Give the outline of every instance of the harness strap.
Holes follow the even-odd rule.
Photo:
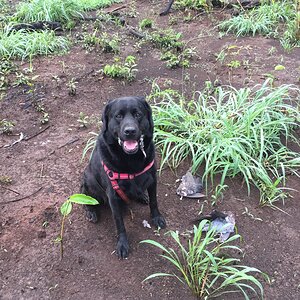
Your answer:
[[[105,172],[107,175],[112,185],[112,187],[117,193],[121,198],[123,200],[127,203],[129,202],[129,199],[122,189],[120,187],[117,181],[118,180],[131,180],[140,175],[141,175],[151,169],[154,164],[154,160],[153,160],[140,172],[132,174],[126,173],[120,173],[114,172],[111,170],[105,165],[104,161],[101,162]]]

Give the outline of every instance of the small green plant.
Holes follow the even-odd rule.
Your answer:
[[[7,119],[4,119],[0,120],[0,134],[4,134],[3,133],[7,134],[11,133],[15,125],[15,123],[11,121],[5,120]]]
[[[133,56],[127,56],[123,64],[119,58],[115,58],[115,63],[111,65],[106,65],[103,70],[103,73],[107,76],[114,78],[119,78],[127,80],[127,81],[131,81],[135,79],[137,71],[137,65],[135,61],[137,59]]]
[[[205,235],[202,228],[207,224],[207,220],[203,220],[198,227],[194,225],[193,238],[188,239],[187,245],[180,240],[179,232],[170,231],[169,234],[176,245],[177,249],[166,247],[154,240],[147,240],[140,242],[149,244],[158,248],[163,252],[160,256],[170,263],[176,269],[177,273],[157,273],[150,275],[143,281],[159,277],[173,277],[181,283],[186,286],[196,295],[198,299],[211,299],[229,293],[235,293],[239,292],[245,299],[250,299],[248,293],[252,293],[263,298],[263,287],[259,280],[252,275],[254,273],[262,275],[266,278],[268,277],[257,269],[252,267],[239,265],[240,259],[230,257],[226,252],[230,249],[241,252],[243,251],[238,247],[231,244],[241,237],[236,234],[224,242],[220,242],[216,235],[216,229],[210,228]]]
[[[30,77],[26,73],[18,72],[17,71],[15,80],[12,85],[15,86],[23,86],[25,85],[29,87],[33,87],[34,85],[34,81],[40,76],[38,75]]]
[[[142,20],[139,23],[139,28],[142,30],[146,28],[152,28],[153,26],[153,20],[146,18]]]
[[[55,242],[60,243],[60,255],[62,260],[64,252],[63,245],[63,238],[65,223],[66,217],[70,214],[72,210],[73,204],[88,205],[98,205],[99,203],[97,200],[91,197],[84,194],[74,194],[71,196],[61,205],[60,210],[62,217],[61,225],[60,234],[56,239]]]
[[[223,199],[223,193],[228,187],[228,185],[220,184],[218,184],[215,188],[214,194],[212,194],[211,198],[213,199],[212,201],[212,205],[215,205],[220,198]],[[222,182],[225,180],[221,180]]]
[[[78,83],[75,78],[71,78],[66,84],[66,85],[68,89],[68,94],[71,96],[75,96],[77,93],[77,83]]]
[[[151,34],[149,38],[152,43],[157,47],[161,49],[174,49],[179,50],[183,48],[184,44],[182,41],[179,41],[183,34],[174,32],[172,29],[167,29],[169,30],[164,30],[156,31]]]
[[[95,147],[98,135],[97,133],[93,132],[89,132],[90,135],[92,135],[88,140],[84,149],[83,152],[81,160],[81,162],[83,161],[88,152],[92,152],[90,154],[90,159],[91,157]]]
[[[293,86],[283,85],[277,88],[268,87],[268,81],[263,85],[252,89],[248,88],[237,90],[232,87],[216,87],[213,94],[205,92],[199,92],[199,98],[187,101],[182,97],[174,96],[176,92],[159,93],[156,86],[150,99],[158,105],[152,107],[155,126],[154,139],[162,154],[161,169],[166,163],[175,168],[184,160],[189,157],[191,161],[193,172],[196,172],[200,165],[204,163],[204,171],[203,178],[207,185],[209,178],[213,184],[216,173],[222,175],[220,185],[223,185],[226,177],[242,176],[250,194],[250,184],[256,185],[260,192],[260,205],[274,205],[275,201],[285,199],[288,195],[284,187],[287,172],[299,176],[300,158],[299,153],[290,150],[286,145],[287,141],[292,141],[299,145],[299,141],[295,135],[295,130],[299,128],[300,112],[293,104],[292,92],[299,96],[300,90]]]
[[[82,128],[86,128],[89,124],[89,116],[85,115],[85,113],[84,112],[80,112],[79,117],[77,120],[77,122],[81,125],[78,125]]]
[[[232,69],[235,69],[240,67],[241,66],[241,62],[237,60],[232,60],[231,62],[226,65]]]
[[[17,68],[15,64],[13,62],[6,58],[2,58],[1,60],[0,58],[0,100],[1,100],[6,91],[10,84],[9,75],[13,72],[15,72]]]
[[[84,48],[91,50],[96,47],[99,46],[104,52],[108,52],[119,53],[120,49],[120,39],[117,34],[111,35],[109,35],[105,32],[98,36],[97,35],[98,30],[97,29],[91,34],[86,34],[84,37]]]
[[[41,113],[41,116],[39,120],[41,124],[45,124],[49,122],[50,117],[48,112],[46,110],[44,106],[40,103],[35,103],[35,105],[34,106],[37,112]]]
[[[177,0],[175,3],[175,7],[179,9],[184,9],[189,8],[187,9],[201,10],[206,9],[204,10],[209,10],[211,1],[203,0]]]
[[[108,52],[119,53],[120,51],[120,45],[119,45],[121,40],[118,35],[118,34],[109,35],[106,33],[102,33],[101,37],[100,35],[100,39],[99,43],[102,48],[104,52]]]
[[[166,62],[166,64],[168,68],[184,67],[186,68],[190,66],[190,60],[193,56],[195,53],[195,52],[194,48],[186,48],[181,52],[173,51],[171,50],[167,51],[161,55],[161,60],[167,61]]]

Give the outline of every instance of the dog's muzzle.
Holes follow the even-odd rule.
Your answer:
[[[145,158],[146,156],[146,154],[144,148],[144,136],[142,135],[139,140],[126,140],[122,141],[120,137],[118,137],[118,142],[121,147],[126,154],[133,154],[137,153],[139,149],[141,150]]]

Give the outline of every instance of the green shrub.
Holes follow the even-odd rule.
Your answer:
[[[269,88],[266,82],[262,87],[256,87],[252,90],[245,88],[237,90],[232,87],[218,87],[213,95],[199,92],[199,97],[187,102],[176,94],[174,99],[174,94],[157,92],[158,87],[153,93],[157,96],[151,96],[157,105],[153,106],[153,115],[155,122],[155,141],[162,154],[161,169],[166,163],[175,168],[184,160],[189,157],[191,159],[192,169],[195,173],[202,163],[205,167],[203,177],[206,183],[209,178],[213,181],[216,174],[221,174],[221,186],[226,178],[241,175],[248,188],[250,194],[250,184],[254,184],[260,190],[260,203],[272,205],[276,200],[285,199],[287,195],[281,186],[285,184],[286,174],[290,172],[300,176],[296,169],[300,167],[300,154],[288,149],[286,145],[287,139],[299,143],[294,134],[294,129],[299,128],[300,112],[290,103],[292,99],[289,92],[292,88],[299,96],[300,90],[288,85],[283,85],[277,88]],[[281,137],[285,135],[285,142]]]
[[[248,293],[259,295],[263,298],[263,288],[261,283],[251,273],[256,273],[264,275],[258,269],[237,264],[241,261],[235,258],[231,258],[226,252],[230,249],[241,252],[243,251],[236,246],[231,245],[231,243],[241,237],[238,235],[234,235],[224,242],[220,242],[215,236],[217,230],[210,228],[206,234],[201,231],[208,221],[205,220],[200,223],[198,227],[195,226],[193,231],[194,237],[186,243],[181,241],[178,232],[170,231],[169,233],[176,245],[178,250],[168,247],[168,248],[153,240],[146,240],[141,243],[147,243],[158,248],[163,252],[160,256],[173,265],[176,269],[177,273],[156,273],[149,276],[144,280],[148,280],[157,277],[174,277],[181,283],[185,285],[196,295],[198,299],[210,299],[227,294],[240,292],[245,299],[250,299]]]

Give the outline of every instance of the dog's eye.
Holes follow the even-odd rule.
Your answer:
[[[136,112],[132,115],[135,117],[133,118],[140,119],[142,115],[140,113]]]
[[[121,120],[123,117],[123,115],[121,114],[117,114],[115,117],[116,119]]]

